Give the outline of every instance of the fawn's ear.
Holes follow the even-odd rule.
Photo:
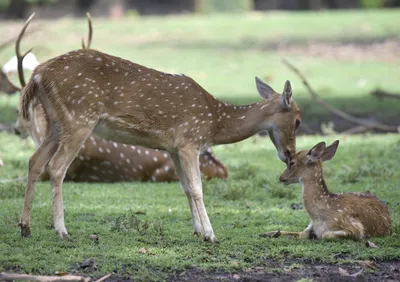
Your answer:
[[[256,77],[255,78],[257,89],[259,93],[262,98],[267,99],[271,98],[272,96],[276,94],[276,93],[270,86],[263,82],[260,78]]]
[[[325,148],[325,149],[321,157],[322,162],[323,161],[326,161],[331,160],[334,156],[337,150],[339,144],[339,140],[337,140],[332,143],[332,144]]]
[[[307,154],[307,163],[315,162],[319,160],[322,156],[324,152],[326,145],[326,143],[324,142],[320,142],[311,149]]]
[[[287,80],[285,84],[284,89],[282,95],[282,104],[284,108],[289,108],[290,106],[292,95],[292,89],[291,84],[289,80]]]

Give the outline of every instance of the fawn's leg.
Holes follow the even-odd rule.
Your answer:
[[[313,228],[312,223],[310,223],[305,230],[299,233],[299,238],[304,239],[310,239],[310,235]]]
[[[64,136],[60,143],[56,152],[48,164],[48,170],[52,184],[53,206],[53,214],[54,228],[62,239],[68,239],[68,233],[64,221],[64,213],[62,193],[62,184],[68,168],[79,152],[82,145],[93,129],[85,128],[81,128],[74,131],[74,134],[71,134]]]
[[[322,234],[322,239],[337,238],[341,238],[348,237],[351,235],[345,231],[341,230],[337,230],[339,231],[328,231]]]
[[[289,236],[293,236],[298,237],[300,233],[300,232],[281,231],[280,231],[274,231],[266,232],[260,235],[263,237],[272,237]]]
[[[19,226],[20,224],[21,234],[22,236],[26,237],[31,235],[30,226],[30,218],[32,210],[32,205],[35,187],[35,183],[43,170],[44,167],[49,161],[57,149],[57,137],[53,135],[47,135],[44,140],[36,151],[31,157],[29,161],[29,165],[28,178],[25,195],[24,201],[24,205],[21,216]]]
[[[184,172],[182,168],[180,160],[179,155],[175,154],[170,154],[170,156],[173,161],[175,169],[177,175],[180,180],[181,184],[188,199],[192,217],[192,222],[194,229],[194,234],[197,235],[204,235],[203,229],[201,223],[199,215],[193,199],[190,187],[186,177],[185,178]]]
[[[203,195],[201,177],[199,166],[199,150],[195,148],[191,147],[183,148],[179,151],[179,162],[180,166],[183,171],[182,180],[188,183],[189,192],[191,197],[194,203],[193,205],[197,211],[199,217],[203,232],[204,239],[207,241],[218,243],[218,241],[214,234],[213,230],[204,205],[203,199]]]

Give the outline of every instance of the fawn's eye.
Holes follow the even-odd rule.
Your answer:
[[[289,163],[289,167],[287,168],[291,169],[295,164],[295,162],[294,161],[290,161]]]
[[[301,123],[301,121],[297,119],[295,123],[295,132],[297,130]]]

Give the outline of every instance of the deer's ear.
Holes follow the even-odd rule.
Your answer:
[[[269,99],[276,93],[270,86],[263,82],[260,78],[256,77],[255,78],[257,89],[261,97],[265,99]]]
[[[326,145],[326,143],[324,142],[320,142],[311,149],[307,154],[307,163],[315,162],[319,160],[322,156],[324,152]]]
[[[284,108],[289,108],[290,106],[292,95],[292,89],[291,84],[289,80],[287,80],[285,84],[284,89],[282,95],[282,104]]]
[[[332,143],[332,144],[325,148],[325,149],[321,157],[322,162],[323,161],[326,161],[331,160],[334,156],[337,150],[339,144],[339,140],[337,140]]]

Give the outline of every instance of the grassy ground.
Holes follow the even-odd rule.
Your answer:
[[[51,274],[57,271],[68,271],[98,276],[113,271],[120,276],[133,276],[139,280],[164,279],[170,275],[192,267],[236,271],[265,264],[267,260],[282,261],[296,261],[290,268],[300,268],[310,262],[342,263],[373,259],[380,260],[400,260],[400,177],[397,156],[400,151],[400,137],[396,135],[365,135],[352,137],[332,136],[298,137],[298,149],[309,148],[323,139],[328,143],[340,138],[341,143],[336,158],[325,165],[328,185],[332,191],[357,191],[370,190],[388,203],[393,217],[393,237],[373,239],[379,248],[367,248],[364,241],[303,241],[288,238],[268,239],[259,237],[260,233],[278,229],[300,231],[309,223],[304,209],[293,210],[290,204],[301,204],[301,190],[299,185],[284,187],[277,182],[279,174],[284,168],[269,140],[258,136],[237,144],[216,147],[217,156],[227,164],[230,174],[228,181],[212,181],[204,183],[206,205],[217,236],[222,243],[217,246],[206,244],[191,235],[190,213],[185,196],[177,183],[165,184],[137,183],[103,184],[68,183],[64,185],[64,199],[67,225],[73,240],[65,242],[59,240],[51,227],[51,195],[49,183],[40,183],[37,188],[32,219],[33,238],[20,239],[17,224],[23,202],[24,182],[0,183],[0,271],[25,272]],[[362,60],[341,60],[281,52],[273,46],[283,42],[300,45],[314,40],[334,43],[351,41],[364,44],[398,36],[399,10],[391,11],[324,13],[279,13],[190,17],[186,16],[126,19],[119,21],[94,20],[94,38],[93,47],[168,72],[181,72],[191,76],[213,94],[226,101],[244,103],[258,100],[253,77],[259,75],[280,91],[286,78],[293,82],[294,96],[301,106],[306,121],[329,120],[331,115],[312,104],[299,80],[280,63],[279,56],[287,57],[302,70],[325,99],[338,107],[360,115],[368,115],[372,112],[383,119],[398,114],[399,105],[390,101],[378,101],[368,95],[369,91],[379,86],[392,91],[399,91],[399,60],[387,61],[379,57]],[[42,21],[43,30],[23,40],[24,48],[34,46],[40,62],[80,45],[80,37],[86,33],[86,23],[82,20],[73,21],[64,19],[50,25]],[[26,176],[28,159],[33,151],[33,144],[0,132],[0,155],[6,166],[0,169],[0,180]],[[17,97],[0,97],[0,122],[14,122]],[[20,31],[21,23],[0,24],[0,34]],[[14,53],[10,47],[0,57],[2,64]],[[283,269],[271,267],[268,271],[280,274]],[[94,242],[88,237],[95,232],[100,238]],[[146,248],[146,255],[139,252],[140,248]]]
[[[372,239],[379,248],[367,248],[364,241],[303,241],[292,238],[267,239],[259,237],[261,233],[277,229],[299,231],[304,229],[309,222],[305,210],[292,210],[291,203],[302,204],[300,185],[285,187],[278,183],[277,178],[285,166],[278,161],[273,147],[267,139],[256,136],[242,143],[216,148],[217,154],[228,165],[231,175],[228,181],[216,180],[205,183],[205,202],[216,233],[221,241],[220,245],[208,244],[191,235],[190,215],[185,195],[176,183],[166,184],[136,183],[98,184],[69,183],[64,185],[64,198],[67,226],[72,236],[72,241],[60,241],[51,227],[51,196],[49,183],[39,183],[35,196],[32,223],[33,238],[21,238],[18,233],[17,223],[23,201],[24,182],[1,184],[0,197],[0,271],[8,270],[48,274],[57,271],[85,273],[95,276],[114,271],[118,276],[133,276],[140,280],[164,278],[173,273],[192,267],[236,271],[263,264],[267,259],[283,260],[296,258],[305,263],[310,261],[340,263],[353,262],[357,260],[387,260],[400,259],[400,193],[398,187],[400,180],[398,160],[392,157],[400,152],[400,141],[398,135],[341,137],[341,144],[335,159],[325,164],[325,171],[328,185],[332,191],[357,191],[370,190],[388,203],[393,219],[392,237]],[[1,135],[1,153],[7,166],[2,169],[0,179],[26,175],[26,159],[32,150],[32,146],[7,135]],[[309,148],[323,138],[319,137],[300,137],[298,143],[298,148]],[[97,266],[85,268],[81,263],[88,259],[94,259]],[[336,137],[327,135],[324,140],[331,143]],[[92,234],[98,234],[98,243],[88,237]],[[147,254],[140,253],[140,248],[146,248]]]

